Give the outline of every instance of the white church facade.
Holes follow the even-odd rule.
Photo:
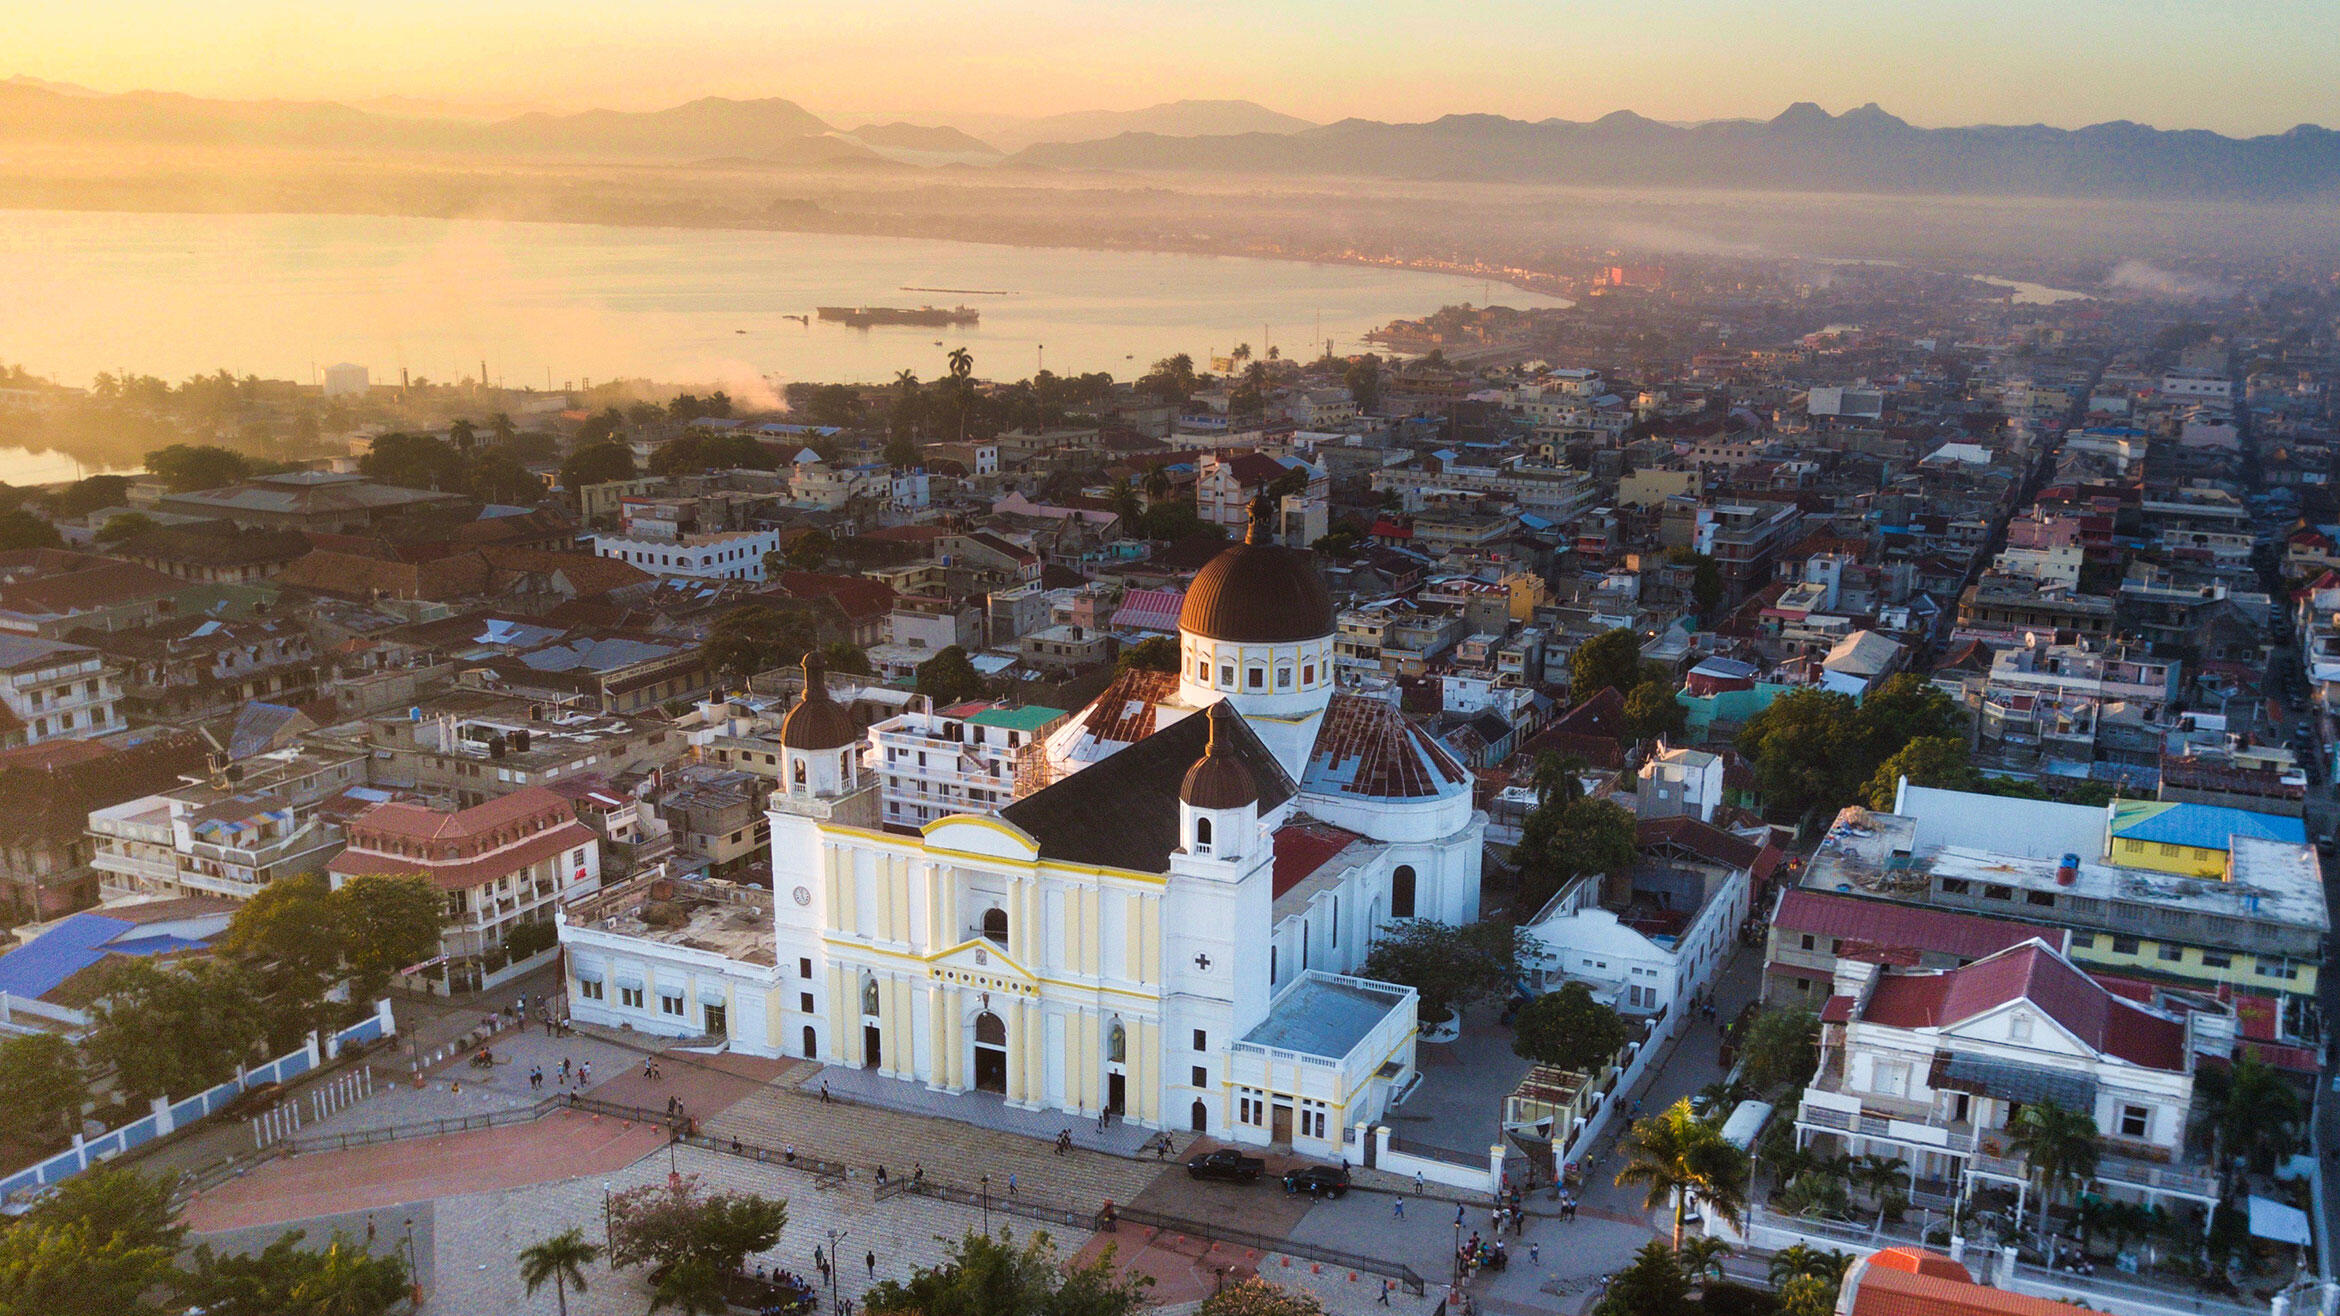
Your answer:
[[[729,897],[770,920],[770,941],[711,953],[709,938],[646,935],[624,917],[563,920],[571,1009],[579,1019],[680,1036],[721,1030],[736,1051],[863,1067],[941,1092],[989,1093],[1013,1106],[1091,1117],[1109,1108],[1131,1123],[1323,1152],[1339,1146],[1346,1128],[1378,1119],[1414,1074],[1415,1002],[1412,990],[1355,976],[1377,930],[1394,918],[1476,919],[1485,816],[1472,808],[1470,775],[1388,703],[1334,689],[1332,605],[1307,554],[1272,544],[1258,528],[1198,574],[1181,615],[1181,672],[1129,671],[1051,736],[1020,797],[994,814],[945,816],[916,830],[883,825],[865,741],[809,668],[806,695],[783,723],[780,786],[770,801],[773,890]]]

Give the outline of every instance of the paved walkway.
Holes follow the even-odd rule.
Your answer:
[[[1053,1141],[1060,1131],[1069,1132],[1075,1146],[1130,1157],[1141,1156],[1140,1148],[1155,1138],[1157,1131],[1114,1119],[1101,1131],[1094,1113],[1085,1116],[1050,1110],[1026,1110],[1009,1106],[1001,1095],[982,1092],[952,1093],[931,1091],[921,1083],[886,1077],[876,1070],[824,1064],[796,1083],[801,1090],[817,1097],[825,1084],[833,1097],[905,1113],[949,1119],[1028,1138]],[[1196,1135],[1172,1133],[1174,1149],[1188,1145]]]

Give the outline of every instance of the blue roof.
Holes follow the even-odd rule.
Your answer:
[[[164,934],[135,935],[140,925],[87,911],[67,918],[26,945],[0,956],[0,991],[24,998],[42,998],[77,973],[102,961],[108,954],[116,953],[147,956],[203,947],[208,943]]]
[[[2304,845],[2307,837],[2302,819],[2258,813],[2230,807],[2177,802],[2145,813],[2131,821],[2116,815],[2112,825],[2113,834],[2125,839],[2215,850],[2229,850],[2233,835]]]
[[[1402,989],[1354,980],[1337,980],[1311,973],[1301,976],[1271,1007],[1269,1014],[1243,1040],[1249,1043],[1329,1059],[1343,1059],[1406,999]]]

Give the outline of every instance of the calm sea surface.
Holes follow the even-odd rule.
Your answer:
[[[378,383],[410,373],[443,382],[486,372],[506,386],[555,386],[627,376],[752,388],[757,380],[885,381],[904,368],[934,378],[951,347],[967,346],[982,378],[1102,370],[1127,379],[1172,352],[1225,353],[1239,342],[1314,357],[1325,339],[1349,351],[1377,324],[1462,301],[1551,306],[1556,300],[1481,282],[1400,270],[1232,258],[1010,247],[893,238],[315,215],[202,215],[0,211],[0,359],[80,385],[100,371],[125,369],[175,378],[218,369],[311,381],[314,369],[342,360],[367,365]],[[928,306],[976,307],[976,327],[855,329],[790,319],[822,305]]]

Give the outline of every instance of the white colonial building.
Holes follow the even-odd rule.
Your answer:
[[[1333,690],[1331,602],[1307,553],[1274,545],[1258,526],[1200,572],[1181,609],[1181,672],[1128,672],[1019,761],[1013,800],[994,812],[888,825],[878,773],[865,769],[866,742],[815,674],[783,726],[780,788],[772,796],[773,892],[715,887],[646,923],[650,902],[577,911],[562,933],[571,950],[571,1005],[579,1018],[674,1034],[723,1030],[737,1050],[861,1067],[938,1091],[991,1094],[1013,1106],[1088,1115],[1111,1108],[1132,1123],[1333,1154],[1346,1129],[1378,1119],[1414,1072],[1414,992],[1354,976],[1377,930],[1393,918],[1475,919],[1485,816],[1473,810],[1469,775],[1391,704]],[[648,1010],[642,985],[618,1001],[606,984],[628,980],[670,993],[681,1013]],[[769,932],[722,934],[769,918]]]

